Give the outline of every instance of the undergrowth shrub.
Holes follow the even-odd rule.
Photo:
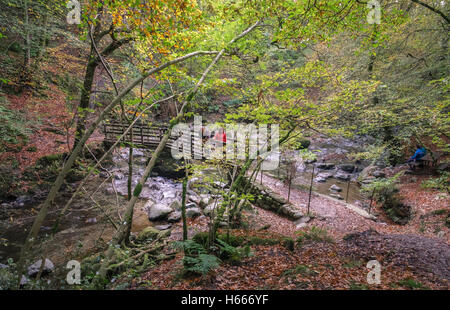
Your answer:
[[[423,188],[427,188],[436,189],[440,191],[450,193],[450,172],[446,171],[441,171],[439,177],[435,178],[431,178],[422,182],[421,185]]]
[[[401,198],[399,194],[398,184],[400,176],[402,176],[404,172],[403,171],[390,178],[381,178],[362,188],[362,191],[368,193],[374,193],[374,197],[377,202],[381,203],[382,208],[386,214],[393,222],[397,224],[404,225],[411,219],[412,215],[412,210],[410,206],[405,204],[401,202]]]
[[[332,237],[327,234],[329,233],[325,230],[315,226],[312,226],[309,231],[305,231],[297,232],[299,235],[296,241],[299,246],[301,246],[309,242],[332,242],[334,241]]]
[[[21,145],[26,143],[28,140],[28,135],[30,134],[29,125],[26,119],[17,111],[12,110],[7,107],[8,103],[7,99],[0,94],[0,152],[8,151],[13,150],[20,151]],[[8,143],[10,145],[18,145],[13,149],[9,146],[7,147]]]
[[[209,254],[203,245],[198,243],[193,240],[186,240],[186,241],[173,242],[173,247],[180,250],[184,250],[183,266],[186,274],[192,273],[196,274],[205,275],[218,267],[220,262],[219,258],[213,255]]]

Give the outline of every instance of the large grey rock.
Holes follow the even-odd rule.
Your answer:
[[[151,183],[149,186],[149,189],[159,191],[161,188],[159,184],[155,183]]]
[[[311,219],[311,217],[307,216],[302,216],[302,217],[295,221],[294,224],[299,225],[297,224],[308,223]]]
[[[173,190],[168,190],[163,193],[164,200],[165,199],[171,199],[176,198],[177,194],[177,191]]]
[[[31,277],[37,275],[41,267],[42,263],[42,259],[40,259],[33,264],[28,267],[28,276]],[[42,274],[46,274],[50,273],[55,269],[54,265],[52,261],[48,259],[45,259],[45,261]]]
[[[328,179],[333,177],[333,174],[329,172],[320,172],[322,173],[318,173],[316,177],[325,178],[323,179]]]
[[[324,183],[326,182],[326,179],[322,177],[316,177],[314,180],[315,182]]]
[[[376,178],[384,178],[386,175],[383,171],[379,170],[374,171],[372,172],[372,176],[374,176]]]
[[[215,208],[215,204],[213,203],[209,205],[204,208],[203,211],[204,214],[209,216],[214,212]]]
[[[372,165],[370,165],[362,170],[358,177],[358,181],[360,181],[362,183],[365,179],[369,178],[373,171],[377,170],[377,167]]]
[[[339,166],[338,164],[338,169],[339,169],[348,173],[353,173],[355,170],[355,166],[352,164],[340,164]]]
[[[181,211],[176,211],[172,212],[169,216],[168,219],[167,219],[169,223],[174,223],[180,221],[182,217],[182,215]]]
[[[211,201],[211,199],[212,199],[210,195],[205,194],[201,194],[200,197],[201,199],[199,205],[201,207],[205,207],[209,205]]]
[[[190,208],[186,210],[186,217],[189,218],[194,218],[202,214],[201,213],[201,212],[199,208]]]
[[[154,205],[148,211],[148,216],[150,221],[155,221],[165,219],[173,210],[171,207],[164,204],[159,203]]]
[[[333,175],[333,174],[329,172],[320,172],[322,173],[318,173],[315,178],[315,182],[319,182],[323,183],[327,181],[326,180],[334,176]]]
[[[134,149],[133,152],[133,157],[144,157],[146,156],[144,152],[143,151],[143,150],[138,149]]]
[[[164,225],[156,225],[155,228],[160,231],[165,230],[167,230],[171,228],[173,226],[170,224],[166,224]]]
[[[192,202],[186,204],[186,209],[197,208],[198,208],[198,205],[196,203]]]
[[[341,192],[342,190],[343,189],[338,186],[334,184],[329,188],[331,191],[337,192]]]
[[[293,206],[289,204],[285,204],[280,207],[280,212],[285,215],[294,220],[297,220],[304,216],[303,215],[300,211],[294,208],[293,207]]]
[[[149,211],[151,208],[155,203],[153,200],[149,199],[148,199],[145,204],[144,207],[145,210]]]
[[[317,168],[325,170],[329,170],[334,169],[335,165],[336,164],[330,163],[317,163],[316,166]]]
[[[188,196],[188,200],[194,202],[199,205],[201,201],[201,197],[191,194],[193,195],[190,195]]]
[[[350,175],[346,173],[338,172],[335,176],[335,178],[345,181],[351,180],[350,179]]]
[[[181,202],[177,200],[176,200],[172,202],[170,206],[173,210],[181,210]]]

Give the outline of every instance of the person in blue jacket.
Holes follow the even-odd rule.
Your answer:
[[[421,159],[425,156],[427,152],[425,148],[423,146],[417,145],[417,149],[414,154],[414,155],[409,158],[407,162],[408,163],[414,162],[416,163],[420,163]]]

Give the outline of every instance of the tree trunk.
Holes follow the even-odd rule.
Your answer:
[[[31,58],[31,54],[30,33],[29,17],[28,6],[28,0],[24,0],[24,17],[25,21],[24,22],[25,32],[25,36],[24,57],[24,70],[25,72],[28,68],[30,63]]]
[[[75,137],[75,141],[74,146],[78,143],[83,134],[86,129],[86,122],[87,110],[85,110],[89,108],[90,97],[94,80],[95,75],[95,71],[99,63],[99,59],[94,54],[95,52],[93,47],[91,47],[91,50],[88,63],[86,67],[85,75],[84,80],[83,87],[81,91],[81,96],[79,105],[78,110],[78,119]]]

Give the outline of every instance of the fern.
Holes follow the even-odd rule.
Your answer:
[[[178,250],[184,250],[185,254],[189,255],[193,255],[206,254],[207,252],[205,248],[200,244],[192,240],[188,240],[184,241],[177,241],[172,244],[172,247]]]
[[[205,275],[219,266],[220,260],[219,258],[213,255],[208,254],[205,248],[200,244],[192,240],[187,240],[185,241],[178,241],[173,243],[172,247],[179,250],[183,250],[185,254],[183,261],[184,269],[186,272],[190,272],[198,274]]]
[[[208,274],[211,271],[217,268],[219,265],[220,260],[216,256],[207,254],[200,254],[196,257],[188,256],[186,255],[183,260],[185,269],[187,271],[204,275]]]
[[[250,248],[248,245],[244,247],[235,247],[231,245],[220,239],[215,240],[217,241],[219,248],[219,254],[221,258],[226,259],[227,259],[233,263],[235,263],[240,262],[243,258],[251,256],[251,253]]]
[[[14,144],[18,144],[21,142],[26,142],[31,131],[28,128],[29,125],[25,119],[16,111],[10,110],[7,106],[7,102],[0,94],[0,152],[5,150],[4,144],[7,143]]]

